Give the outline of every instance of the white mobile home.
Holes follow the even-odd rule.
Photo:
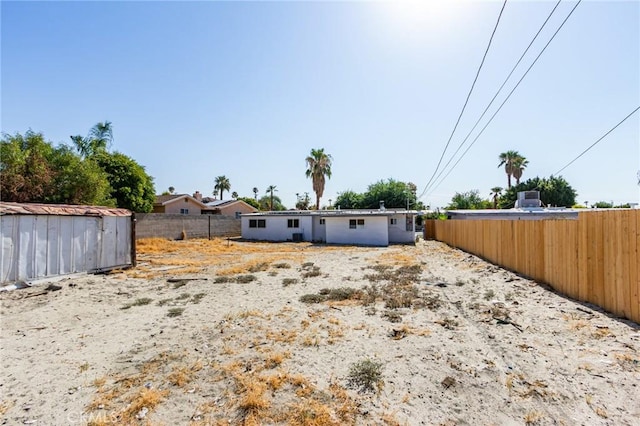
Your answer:
[[[241,218],[241,230],[243,238],[249,240],[274,241],[301,241],[320,242],[332,244],[345,244],[379,246],[387,246],[391,243],[415,243],[415,218],[418,212],[405,210],[322,210],[320,211],[289,211],[243,214]]]

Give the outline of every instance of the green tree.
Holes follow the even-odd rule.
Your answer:
[[[350,190],[339,193],[334,203],[335,208],[346,209],[358,209],[362,208],[363,202],[363,195]]]
[[[309,210],[310,204],[310,199],[309,194],[310,193],[306,192],[301,196],[298,192],[296,195],[297,200],[296,203],[296,209],[301,210]]]
[[[51,190],[51,184],[54,178],[55,171],[49,162],[53,152],[52,144],[45,140],[43,134],[29,130],[23,135],[16,133],[13,137],[4,133],[0,149],[0,199],[4,201],[21,202],[45,202],[46,196]]]
[[[111,198],[115,199],[118,207],[144,213],[152,211],[155,198],[155,191],[153,183],[153,178],[146,173],[145,168],[129,157],[118,152],[111,153],[104,151],[94,156],[97,163],[106,173],[111,187]]]
[[[513,175],[514,167],[514,162],[519,158],[524,158],[516,151],[510,150],[500,154],[499,157],[500,162],[498,167],[504,166],[505,172],[507,175],[508,184],[508,188],[511,188],[512,184],[511,183],[511,179]]]
[[[18,133],[14,136],[4,135],[0,145],[0,175],[0,199],[5,201],[100,205],[115,206],[115,201],[109,198],[110,188],[106,174],[93,159],[82,159],[66,145],[53,147],[52,143],[45,140],[43,135],[29,130],[23,135]]]
[[[306,159],[307,168],[306,173],[307,178],[311,178],[313,190],[316,194],[316,209],[319,209],[320,205],[320,200],[323,194],[325,187],[325,178],[331,178],[331,171],[332,159],[331,155],[324,152],[324,148],[319,149],[312,149],[310,154]]]
[[[103,122],[99,122],[91,128],[87,137],[83,137],[79,135],[71,136],[70,137],[78,153],[84,158],[90,157],[102,152],[107,151],[113,140],[112,123],[108,121]]]
[[[50,193],[44,198],[47,203],[98,205],[112,207],[116,206],[116,200],[110,197],[111,189],[107,174],[93,158],[82,159],[67,146],[62,145],[54,150],[50,163],[56,172],[53,179]]]
[[[272,195],[265,195],[258,200],[260,206],[260,210],[267,211],[283,211],[287,209],[282,203],[281,199],[277,195],[270,196]]]
[[[484,209],[491,205],[490,201],[481,198],[479,194],[479,190],[475,189],[473,190],[461,193],[456,192],[452,198],[450,204],[445,208],[448,210],[479,209]]]
[[[214,188],[218,190],[220,195],[220,200],[223,200],[223,192],[225,191],[229,191],[231,187],[230,181],[229,180],[226,176],[222,175],[215,178],[215,184]]]
[[[499,207],[503,209],[513,208],[517,199],[517,193],[523,191],[539,191],[541,201],[544,206],[557,206],[570,207],[576,204],[577,193],[565,179],[560,176],[556,177],[552,176],[548,178],[543,178],[535,177],[510,188],[505,193],[500,199],[499,203]]]
[[[516,180],[516,185],[520,184],[520,180],[523,174],[524,169],[527,167],[528,163],[529,163],[527,159],[521,156],[518,156],[514,161],[512,167],[512,172],[513,176]]]
[[[491,189],[491,193],[490,195],[492,199],[493,204],[493,208],[496,209],[498,208],[498,202],[503,190],[503,188],[499,187],[496,186]]]
[[[238,193],[235,191],[234,191],[231,196],[233,200],[234,199],[238,199]]]
[[[238,197],[239,202],[240,201],[243,201],[248,204],[257,209],[260,210],[261,208],[260,204],[256,199],[248,197]]]
[[[423,204],[417,200],[415,191],[412,191],[412,185],[390,178],[386,181],[379,181],[373,184],[369,185],[367,191],[363,194],[360,208],[367,209],[378,209],[381,201],[384,201],[385,208],[405,208],[409,205],[419,209],[423,209]]]
[[[278,197],[274,197],[274,192],[277,192],[276,186],[275,185],[271,185],[267,188],[266,192],[271,195],[270,196],[269,210],[272,211],[274,210],[274,199]]]
[[[175,190],[176,189],[172,186],[169,186],[168,190],[169,194],[174,194]]]

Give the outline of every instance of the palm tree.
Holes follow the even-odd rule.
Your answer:
[[[528,161],[525,157],[519,156],[513,161],[512,172],[513,176],[516,180],[516,185],[518,185],[522,176],[524,170],[527,166],[529,162]]]
[[[170,186],[168,189],[169,193],[172,194],[174,193],[175,189],[173,186]]]
[[[312,149],[310,155],[305,159],[308,167],[306,171],[306,177],[311,177],[312,181],[313,189],[316,194],[316,210],[319,209],[320,203],[320,199],[323,194],[325,186],[325,176],[330,179],[331,175],[331,169],[332,159],[331,155],[324,152],[324,148],[319,149]]]
[[[233,199],[237,199],[238,197],[238,193],[235,191],[234,191],[231,196]]]
[[[511,178],[513,174],[513,164],[516,159],[522,156],[516,151],[511,150],[500,154],[499,157],[500,162],[498,168],[504,165],[508,180],[508,188],[511,188]]]
[[[257,187],[255,187],[253,188],[254,198],[257,200],[258,195],[259,191]]]
[[[214,187],[214,192],[213,190],[212,194],[214,198],[214,199],[218,199],[217,198],[219,192],[217,188],[218,187]]]
[[[273,193],[276,192],[277,192],[276,186],[275,185],[271,185],[267,188],[266,192],[270,194],[270,211],[273,211],[273,200],[274,196]]]
[[[494,209],[497,209],[498,200],[501,195],[503,188],[499,187],[493,187],[492,189],[491,187],[491,192],[490,196],[492,196],[493,204]]]
[[[218,190],[220,194],[220,200],[223,200],[223,192],[225,191],[229,191],[231,187],[229,179],[225,176],[223,175],[215,178],[215,184],[214,188]]]
[[[112,123],[108,121],[103,122],[99,122],[91,128],[87,137],[83,137],[79,135],[71,136],[70,137],[79,154],[85,158],[107,150],[113,140],[112,127]]]

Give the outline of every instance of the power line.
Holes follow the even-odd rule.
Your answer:
[[[418,198],[422,197],[438,171],[445,154],[453,136],[458,126],[462,116],[465,110],[476,83],[492,42],[503,12],[507,2],[507,0],[504,1],[497,20],[493,30],[488,44],[485,51],[481,62],[476,73],[474,80],[465,100],[464,104],[455,124],[436,167],[424,190]]]
[[[466,154],[475,143],[505,104],[538,60],[555,37],[562,28],[569,18],[574,12],[582,0],[579,0],[546,44],[520,79],[488,121],[471,143],[454,164],[447,173],[431,190],[432,192],[444,181]]]
[[[498,90],[484,110],[472,128],[468,133],[440,172],[436,177],[435,180],[439,179],[442,174],[448,166],[476,128],[506,84],[531,47],[546,25],[558,7],[562,0],[558,0],[554,7],[549,14],[537,32],[512,69]],[[425,193],[429,189],[428,184]]]
[[[586,149],[562,168],[552,175],[557,175],[572,164],[587,152],[591,149],[608,135],[618,127],[636,112],[640,110],[640,106],[637,107],[623,119]]]

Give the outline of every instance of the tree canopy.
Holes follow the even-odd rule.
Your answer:
[[[125,208],[137,212],[149,212],[153,210],[153,204],[155,200],[155,192],[153,180],[146,172],[144,168],[128,156],[117,152],[110,153],[106,152],[102,152],[94,157],[100,167],[106,172],[111,189],[110,193],[111,197],[115,199],[118,207]]]
[[[517,193],[523,191],[540,191],[540,198],[544,206],[555,206],[570,207],[576,204],[577,193],[565,179],[560,176],[556,177],[552,176],[548,178],[542,178],[536,177],[507,189],[504,195],[499,198],[499,207],[503,209],[513,208],[517,199]]]
[[[482,198],[479,194],[479,190],[475,189],[473,190],[461,193],[456,192],[452,198],[451,203],[445,208],[449,210],[474,209],[486,209],[491,207],[492,203],[488,200]]]
[[[55,147],[52,142],[45,140],[44,135],[30,130],[23,135],[19,133],[12,135],[4,134],[0,143],[0,198],[5,201],[96,205],[125,208],[138,212],[148,212],[152,210],[155,199],[155,191],[152,179],[137,162],[123,154],[116,152],[110,153],[107,149],[112,139],[111,123],[107,122],[95,125],[86,138],[72,136],[73,147],[62,144]]]
[[[332,159],[331,155],[324,152],[323,148],[319,149],[312,149],[310,154],[305,160],[307,164],[306,176],[312,179],[312,184],[313,190],[316,194],[316,209],[320,209],[320,200],[323,194],[325,187],[325,178],[330,178],[332,173],[331,171]]]
[[[381,180],[368,186],[367,192],[359,194],[349,190],[339,193],[337,198],[333,204],[343,209],[378,209],[382,200],[385,208],[405,208],[409,205],[409,209],[424,209],[424,204],[417,200],[415,184],[410,183],[406,183],[390,178],[386,181]]]

